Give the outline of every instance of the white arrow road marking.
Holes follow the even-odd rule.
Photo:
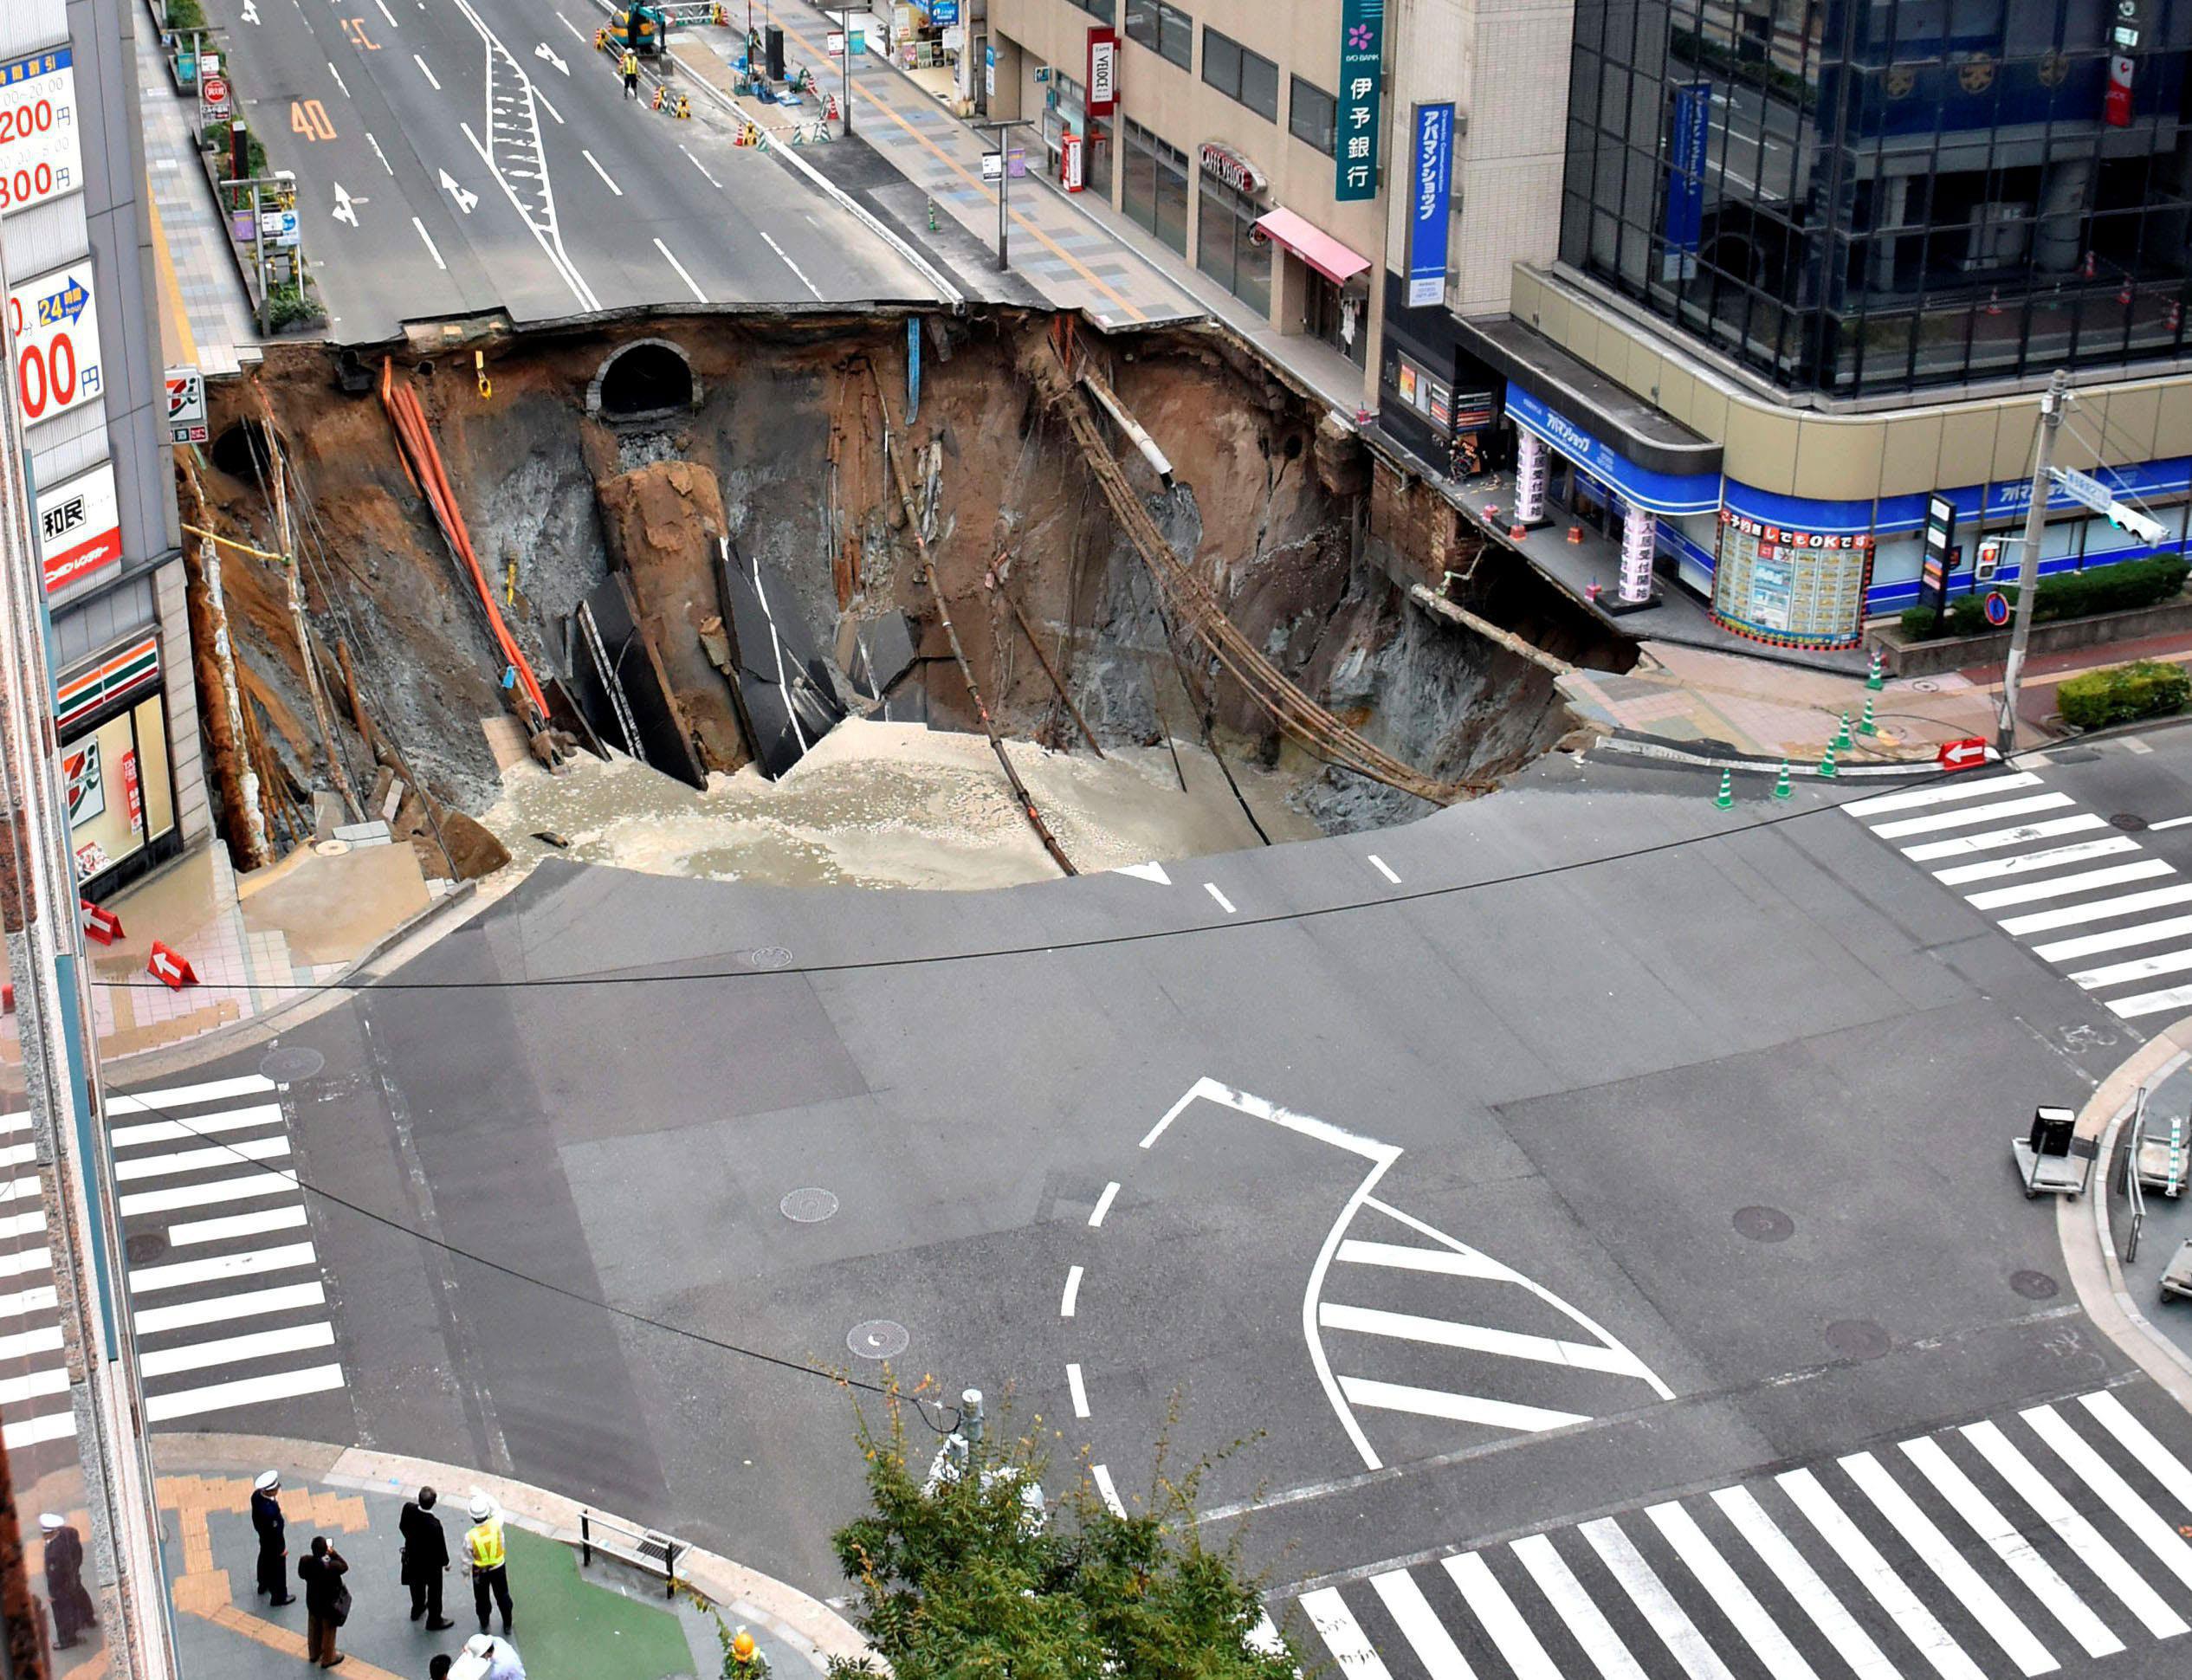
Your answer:
[[[1171,882],[1167,873],[1161,863],[1152,861],[1148,863],[1115,866],[1110,872],[1124,874],[1161,885],[1169,886]]]
[[[359,219],[353,205],[363,200],[354,200],[339,181],[333,185],[337,204],[332,212],[333,218],[346,223],[354,228],[359,227]]]
[[[439,183],[442,189],[449,192],[462,212],[469,216],[478,202],[477,195],[463,189],[445,169],[440,171]]]
[[[567,77],[570,73],[566,61],[554,52],[543,42],[536,46],[534,56],[548,62],[558,71]]]
[[[258,27],[262,22],[254,0],[246,0],[240,11],[241,22]]]

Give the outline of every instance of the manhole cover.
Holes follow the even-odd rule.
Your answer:
[[[779,1203],[780,1211],[788,1219],[801,1223],[818,1223],[830,1218],[839,1208],[839,1199],[835,1193],[820,1187],[805,1187],[788,1192]]]
[[[764,970],[781,969],[790,966],[792,960],[792,954],[788,948],[773,946],[756,948],[746,953],[746,959],[751,967]]]
[[[1763,1205],[1752,1205],[1738,1209],[1733,1216],[1732,1224],[1738,1233],[1755,1241],[1778,1244],[1791,1236],[1794,1228],[1793,1219],[1780,1209]]]
[[[2109,823],[2118,830],[2133,832],[2145,830],[2150,825],[2147,818],[2134,813],[2116,813],[2108,818]]]
[[[1888,1352],[1891,1344],[1887,1332],[1878,1324],[1870,1321],[1837,1321],[1827,1327],[1824,1334],[1827,1343],[1838,1353],[1848,1358],[1865,1360],[1878,1358]]]
[[[2013,1290],[2025,1298],[2036,1301],[2051,1299],[2059,1293],[2059,1283],[2049,1274],[2034,1270],[2021,1270],[2011,1274],[2008,1281]]]
[[[893,1321],[879,1320],[865,1321],[854,1327],[847,1336],[847,1345],[853,1354],[863,1358],[879,1360],[894,1358],[904,1352],[909,1343],[909,1334],[903,1326]]]
[[[278,1084],[294,1083],[316,1076],[324,1069],[325,1058],[321,1053],[311,1048],[301,1046],[271,1050],[260,1061],[260,1071],[264,1076]]]
[[[169,1251],[169,1240],[157,1231],[130,1235],[126,1240],[125,1247],[127,1263],[135,1265],[158,1259]]]

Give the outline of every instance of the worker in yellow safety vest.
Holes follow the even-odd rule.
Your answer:
[[[620,61],[620,69],[624,81],[624,95],[627,99],[639,97],[639,61],[636,52],[628,45]]]
[[[488,1631],[490,1594],[501,1612],[502,1635],[507,1638],[512,1632],[513,1606],[508,1576],[508,1559],[503,1520],[487,1494],[475,1491],[468,1509],[475,1525],[466,1533],[464,1545],[473,1583],[476,1614],[483,1634]]]

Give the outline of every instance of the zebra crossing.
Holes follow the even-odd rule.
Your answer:
[[[157,1425],[344,1386],[320,1264],[291,1158],[291,1138],[275,1082],[253,1075],[107,1097],[107,1133],[146,1419]],[[48,1250],[41,1244],[0,1255],[0,1431],[9,1451],[74,1434]],[[35,1173],[0,1185],[0,1210],[29,1205],[20,1212],[0,1212],[0,1231],[42,1234]],[[27,1115],[0,1115],[1,1162],[19,1167],[33,1160]]]
[[[2192,1470],[2113,1389],[2105,1389],[1814,1464],[1303,1593],[1298,1607],[1344,1680],[1730,1680],[1761,1674],[1780,1680],[1885,1680],[1930,1673],[1946,1680],[2040,1676],[2192,1631]]]
[[[2192,972],[2192,882],[2099,815],[2079,809],[2069,795],[2046,788],[2037,773],[2012,771],[1850,802],[1840,808],[1972,906],[2127,1021],[2192,1008],[2192,982],[2170,979]]]

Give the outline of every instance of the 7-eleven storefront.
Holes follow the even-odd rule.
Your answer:
[[[180,850],[159,633],[153,627],[133,634],[65,671],[56,684],[55,715],[78,883],[86,895],[96,898],[138,878]]]

